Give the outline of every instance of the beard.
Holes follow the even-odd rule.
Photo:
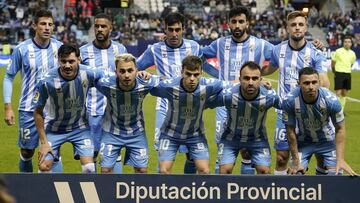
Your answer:
[[[101,42],[105,41],[109,38],[109,34],[107,35],[101,34],[103,33],[100,33],[96,34],[96,39]]]
[[[244,30],[238,29],[233,29],[235,30],[231,30],[232,35],[233,37],[238,39],[242,37],[244,35],[245,31],[245,28]]]
[[[306,35],[302,35],[298,36],[290,36],[292,40],[296,41],[297,42],[302,41],[300,40],[304,39],[304,36]]]

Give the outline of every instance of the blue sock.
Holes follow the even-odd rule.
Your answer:
[[[251,160],[242,159],[241,163],[240,174],[244,174],[253,175],[255,174],[255,168],[252,167],[252,165]]]
[[[186,160],[185,164],[184,165],[184,174],[196,174],[197,171],[194,161],[190,160]]]
[[[61,158],[60,156],[58,160],[53,162],[52,168],[52,172],[59,173],[63,173],[63,168]]]
[[[28,158],[28,159],[23,158],[21,154],[20,153],[19,167],[19,171],[22,172],[31,172],[29,173],[33,172],[33,169],[32,158]]]
[[[220,174],[220,168],[219,161],[220,160],[216,159],[215,168],[215,174]]]
[[[119,157],[117,159],[113,169],[113,173],[118,174],[124,173],[123,172],[123,168],[121,160],[121,155],[119,155]]]

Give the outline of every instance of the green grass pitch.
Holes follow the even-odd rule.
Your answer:
[[[12,99],[14,111],[16,115],[16,125],[12,126],[7,126],[4,121],[3,94],[3,80],[5,72],[5,68],[0,68],[0,90],[1,88],[0,111],[1,118],[0,125],[0,138],[1,142],[0,153],[0,172],[18,172],[19,151],[17,145],[18,132],[17,109],[21,84],[20,75],[19,73],[14,81]],[[346,118],[346,142],[345,159],[353,168],[358,173],[360,173],[360,138],[358,137],[360,133],[360,102],[352,101],[348,100],[345,108]],[[147,135],[149,144],[150,155],[149,160],[149,173],[156,173],[157,155],[153,147],[154,128],[155,116],[155,97],[148,95],[145,100],[143,105]],[[210,152],[210,162],[211,172],[213,172],[216,155],[216,146],[214,142],[215,122],[215,110],[206,110],[204,113],[204,119],[206,131],[206,136],[208,140]],[[80,163],[72,159],[72,144],[66,143],[61,149],[64,171],[68,173],[76,173],[81,172]],[[349,97],[360,99],[360,72],[353,72],[352,76],[353,78],[352,84],[354,88],[349,92]],[[267,125],[269,136],[270,145],[273,146],[273,137],[276,117],[275,112],[272,108],[268,114],[267,121]],[[182,154],[178,154],[173,169],[173,173],[183,173],[183,164],[186,157]],[[315,163],[314,158],[311,162],[309,174],[314,174]],[[126,165],[123,172],[128,173],[133,173],[133,169]],[[37,151],[34,157],[34,171],[37,172]],[[274,167],[275,153],[272,149],[273,160],[272,158],[272,171]],[[233,174],[239,174],[239,164],[237,164]],[[330,82],[333,83],[333,74],[329,73]],[[268,78],[277,79],[277,73]],[[275,82],[273,86],[277,85]]]

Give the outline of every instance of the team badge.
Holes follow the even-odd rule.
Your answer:
[[[39,99],[40,95],[40,94],[38,90],[35,94],[33,101],[35,103],[37,103]]]
[[[264,112],[265,110],[265,104],[264,106],[263,104],[259,106],[259,110],[260,112]]]
[[[327,109],[325,108],[320,108],[320,110],[319,110],[322,116],[326,116],[327,112]]]
[[[82,81],[82,84],[83,88],[87,88],[88,84],[87,85],[87,81]]]
[[[254,51],[255,47],[255,43],[251,43],[249,46],[249,49],[252,53]]]

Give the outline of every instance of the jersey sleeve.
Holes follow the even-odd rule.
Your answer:
[[[315,61],[314,66],[316,70],[320,73],[326,73],[327,71],[326,65],[325,64],[326,60],[325,55],[321,52],[317,50],[315,53],[314,59]]]
[[[265,60],[267,60],[267,61],[271,59],[273,50],[274,49],[274,45],[269,42],[265,40],[264,41],[264,49],[263,51]]]
[[[173,84],[173,79],[166,79],[168,80],[163,80],[161,81],[150,90],[150,94],[157,97],[168,98],[170,95],[169,90]]]
[[[209,45],[202,48],[203,56],[208,59],[208,58],[212,58],[217,57],[217,48],[218,40],[213,41],[210,45]]]
[[[139,70],[144,70],[153,65],[155,65],[154,59],[154,55],[152,51],[153,46],[149,46],[142,55],[137,59],[136,64]]]
[[[325,100],[329,103],[330,103],[330,109],[329,114],[330,112],[330,117],[333,123],[335,124],[342,123],[344,120],[344,116],[341,104],[337,97],[334,95],[333,95]]]
[[[278,55],[277,51],[275,46],[271,52],[270,57],[270,63],[269,61],[270,66],[277,68],[279,67],[279,53]]]
[[[274,89],[273,89],[269,91],[269,93],[272,99],[273,103],[273,107],[275,107],[277,109],[282,109],[282,103],[280,98],[276,93]]]

